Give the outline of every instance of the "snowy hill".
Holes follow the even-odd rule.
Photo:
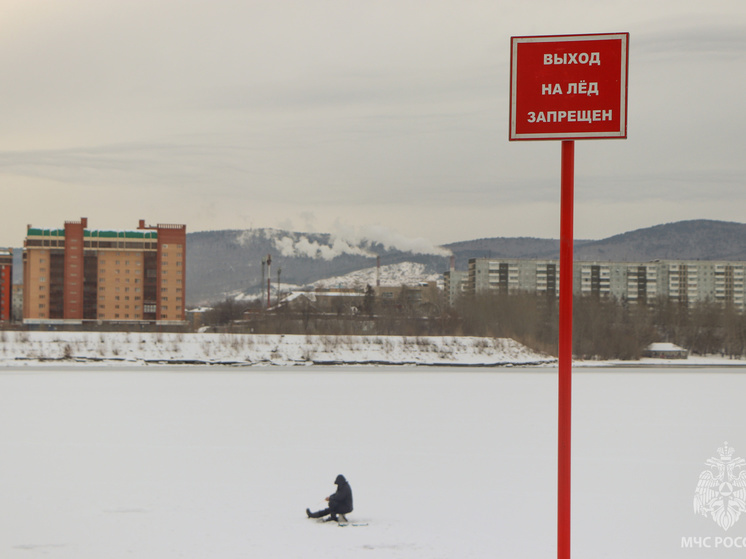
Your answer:
[[[434,273],[429,273],[424,264],[415,262],[405,262],[380,267],[380,283],[385,286],[414,285],[425,282],[436,282],[442,279],[442,274]],[[375,267],[370,267],[340,276],[319,280],[310,285],[314,288],[338,288],[363,290],[367,285],[375,286],[379,278],[379,270]]]
[[[383,267],[409,262],[422,265],[428,274],[440,274],[448,266],[448,250],[428,245],[425,241],[386,238],[379,232],[380,241],[372,241],[366,238],[351,238],[326,234],[299,233],[272,229],[250,230],[232,230],[191,233],[187,235],[188,248],[187,265],[188,305],[192,306],[221,300],[228,296],[257,295],[265,289],[267,272],[273,286],[278,283],[284,286],[305,286],[326,278],[335,278],[366,269],[375,268],[376,258],[380,257]],[[272,261],[268,270],[263,264],[269,254]]]

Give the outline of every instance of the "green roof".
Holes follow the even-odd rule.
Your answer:
[[[84,237],[88,238],[127,239],[157,239],[157,231],[153,230],[128,230],[124,231],[108,230],[92,230],[84,229]],[[60,237],[65,237],[65,229],[53,229],[29,228],[27,232],[27,236]]]
[[[64,237],[64,229],[49,229],[33,228],[29,228],[26,236],[45,236]]]

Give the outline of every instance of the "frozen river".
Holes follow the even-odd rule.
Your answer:
[[[556,536],[556,368],[477,369],[354,367],[243,368],[175,367],[75,368],[67,367],[0,369],[0,558],[56,557],[81,559],[148,558],[357,558],[554,557]],[[694,514],[693,503],[700,475],[727,441],[732,448],[731,463],[746,455],[746,368],[576,369],[574,375],[573,442],[573,558],[687,557],[743,557],[746,517],[726,529],[711,516]],[[339,472],[349,478],[356,504],[350,520],[369,525],[343,528],[306,519],[304,508],[321,508]],[[732,496],[739,496],[738,480],[731,484]]]

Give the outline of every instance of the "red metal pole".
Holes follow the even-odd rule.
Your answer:
[[[559,331],[558,344],[559,355],[558,424],[558,559],[570,559],[571,551],[570,541],[571,529],[571,411],[572,389],[572,314],[573,292],[573,218],[574,196],[574,141],[562,141],[561,201],[560,246]]]

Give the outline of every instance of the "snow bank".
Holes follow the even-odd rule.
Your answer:
[[[334,336],[211,334],[109,333],[74,332],[5,332],[0,335],[0,364],[5,366],[22,364],[103,362],[132,364],[153,363],[238,365],[314,365],[347,364],[485,366],[535,365],[555,362],[554,358],[534,351],[512,340],[472,337]]]

